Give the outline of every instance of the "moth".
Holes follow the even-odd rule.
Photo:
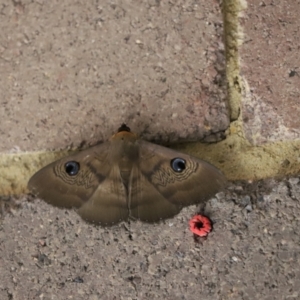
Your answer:
[[[183,153],[139,139],[136,134],[132,133],[124,123],[115,134],[108,141],[59,160],[48,165],[33,175],[28,184],[29,190],[38,197],[55,206],[65,208],[76,208],[79,215],[86,221],[105,226],[109,226],[129,219],[140,220],[146,222],[153,222],[172,217],[180,212],[183,207],[202,202],[210,198],[225,186],[226,180],[223,174],[214,166],[204,161]]]

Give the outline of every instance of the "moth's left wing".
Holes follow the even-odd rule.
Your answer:
[[[165,197],[148,179],[140,170],[136,165],[132,170],[131,177],[131,184],[129,190],[129,216],[134,219],[138,219],[142,221],[149,222],[155,222],[164,219],[169,218],[179,213],[183,205],[170,202]]]
[[[139,151],[139,159],[136,168],[134,168],[132,174],[130,198],[130,212],[133,217],[149,222],[171,217],[178,213],[182,207],[202,202],[210,198],[225,186],[226,180],[223,174],[215,167],[204,161],[168,148],[144,141],[138,139]],[[184,169],[177,173],[172,166],[173,160],[179,158],[185,162]]]

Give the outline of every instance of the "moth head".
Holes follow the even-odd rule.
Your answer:
[[[123,132],[123,131],[127,132],[131,132],[130,128],[124,123],[120,126],[122,127],[119,127],[118,132]]]
[[[118,131],[111,137],[110,141],[115,141],[119,140],[126,141],[131,141],[133,142],[137,140],[137,136],[135,133],[131,132],[130,128],[125,124],[122,124],[121,127],[119,127]]]

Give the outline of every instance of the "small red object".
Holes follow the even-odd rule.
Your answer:
[[[189,222],[190,230],[196,235],[203,237],[207,236],[208,234],[212,229],[212,225],[211,221],[208,217],[201,215],[197,214],[199,215],[195,215]]]

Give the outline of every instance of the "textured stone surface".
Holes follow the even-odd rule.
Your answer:
[[[271,1],[252,0],[248,2],[248,6],[240,20],[242,29],[244,33],[244,42],[240,49],[241,73],[244,83],[242,110],[243,120],[247,137],[253,144],[283,140],[300,139],[300,64],[300,40],[299,36],[300,26],[299,18],[300,10],[299,0],[289,0]]]
[[[194,207],[187,208],[174,218],[158,224],[126,223],[107,229],[86,224],[74,211],[60,210],[38,200],[28,202],[24,199],[20,202],[21,208],[17,209],[7,200],[0,206],[10,208],[11,213],[6,212],[0,231],[0,300],[17,299],[154,299],[182,300],[211,299],[271,299],[276,300],[300,298],[299,284],[300,276],[299,268],[300,250],[299,242],[300,226],[299,212],[300,184],[299,177],[279,182],[273,181],[264,181],[252,184],[241,183],[218,195],[206,204],[204,211],[214,221],[214,229],[207,238],[196,242],[188,228],[188,220],[198,210]]]
[[[69,145],[78,146],[83,140],[91,144],[107,139],[124,121],[143,138],[168,142],[183,140],[197,140],[226,129],[229,123],[225,99],[226,95],[224,49],[222,40],[223,28],[219,2],[169,1],[75,1],[12,1],[2,4],[0,23],[0,66],[1,70],[0,85],[1,98],[0,103],[0,151],[51,149],[65,148]]]

